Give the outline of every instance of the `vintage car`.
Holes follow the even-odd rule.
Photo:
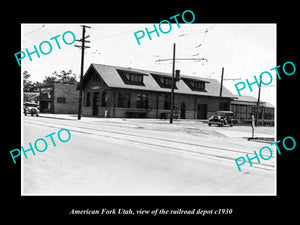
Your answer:
[[[27,102],[25,102],[24,105],[24,111],[25,117],[27,114],[31,114],[32,117],[35,113],[36,116],[39,116],[39,111],[40,113],[38,106],[39,108],[39,105],[35,103]]]
[[[208,125],[211,126],[213,124],[220,126],[223,126],[228,125],[232,127],[234,123],[233,112],[231,111],[218,111],[217,110],[216,115],[214,115],[208,119]]]

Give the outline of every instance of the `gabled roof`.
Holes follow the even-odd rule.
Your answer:
[[[87,76],[88,72],[92,67],[101,77],[108,86],[112,88],[123,88],[128,89],[143,90],[163,92],[169,92],[171,89],[160,87],[151,74],[152,73],[170,77],[173,75],[170,73],[160,72],[147,70],[128,68],[123,67],[100,64],[94,64],[93,62],[90,66],[86,73],[85,72],[84,78]],[[206,92],[196,91],[191,90],[182,79],[176,83],[177,90],[176,88],[173,93],[189,94],[193,95],[210,96],[219,97],[220,87],[220,83],[216,79],[212,79],[185,75],[181,75],[181,78],[203,81],[201,82],[205,82],[205,88]],[[143,74],[145,75],[143,79],[144,86],[136,85],[129,85],[124,83],[121,77],[116,70],[123,70]],[[223,85],[222,96],[223,97],[236,98],[228,89],[226,89]]]
[[[245,95],[241,95],[243,96],[236,96],[236,99],[233,99],[235,100],[230,103],[233,105],[251,105],[256,106],[257,104],[258,99],[254,97]],[[265,102],[260,101],[259,105],[262,106],[266,105],[265,104]]]
[[[237,96],[236,102],[237,101],[242,101],[251,102],[255,102],[256,103],[258,99],[252,96],[243,95],[241,96]]]
[[[235,100],[231,102],[231,104],[235,104],[248,105],[256,105],[258,100],[258,99],[252,96],[243,95],[241,96],[236,96],[236,99]],[[262,106],[271,108],[275,108],[273,107],[275,106],[270,103],[263,101],[260,100],[259,105]]]

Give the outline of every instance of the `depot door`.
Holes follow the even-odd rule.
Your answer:
[[[207,104],[197,104],[197,119],[207,119]]]
[[[92,114],[93,116],[97,116],[98,114],[99,96],[99,92],[93,92],[93,96],[92,107]]]
[[[186,107],[185,103],[181,103],[180,113],[180,117],[181,119],[185,119],[187,117],[185,115],[186,111]]]

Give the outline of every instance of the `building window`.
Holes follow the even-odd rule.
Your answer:
[[[170,87],[171,89],[172,83],[172,78],[162,77],[161,76],[160,80],[163,85],[167,87]]]
[[[205,83],[200,81],[191,81],[190,83],[193,88],[196,89],[201,90],[205,90]]]
[[[66,98],[64,97],[57,97],[57,103],[66,103]]]
[[[210,82],[195,80],[184,78],[181,79],[189,86],[191,90],[196,91],[206,92],[205,87],[205,83],[209,83]]]
[[[118,107],[125,108],[130,108],[130,93],[119,92],[118,95]]]
[[[160,87],[165,88],[172,88],[172,77],[170,77],[166,75],[152,74],[151,72],[151,74],[156,81]],[[175,79],[174,80],[174,88],[177,89]]]
[[[132,82],[139,83],[143,83],[143,76],[142,75],[130,74],[129,75],[129,81]]]
[[[256,114],[256,106],[250,106],[249,104],[247,111],[247,118],[251,119],[251,114],[257,115]]]
[[[257,112],[258,110],[258,118],[256,119],[262,119],[262,114],[263,114],[262,110],[263,112],[263,107],[258,107]]]
[[[234,114],[237,119],[244,119],[251,118],[249,109],[249,107],[247,111],[247,105],[244,105],[238,104],[236,105],[231,105],[231,110],[232,110]],[[256,108],[254,107],[253,107],[252,110]],[[250,109],[251,111],[251,108]],[[253,114],[253,111],[252,112]]]
[[[137,94],[136,101],[136,108],[143,108],[147,109],[148,107],[148,94]]]
[[[237,117],[237,105],[232,104],[230,107],[231,107],[231,111],[233,112],[235,117]]]
[[[237,118],[244,119],[248,118],[247,117],[247,106],[245,105],[239,105],[237,108],[238,113]]]
[[[106,94],[108,94],[106,92],[102,92],[102,98],[101,103],[101,107],[106,107],[107,103],[107,98]]]
[[[167,94],[164,94],[164,109],[169,110],[171,107],[171,95],[169,93],[165,93]]]
[[[140,85],[144,86],[143,79],[144,75],[142,74],[129,71],[117,70],[117,71],[121,77],[125,84],[134,85]]]
[[[264,108],[265,112],[264,110],[264,119],[274,119],[274,108],[269,108],[268,107]]]

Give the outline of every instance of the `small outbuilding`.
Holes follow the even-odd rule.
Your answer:
[[[40,112],[42,113],[46,113],[69,114],[74,114],[78,112],[78,108],[79,92],[80,91],[76,90],[77,86],[76,84],[69,84],[53,83],[51,84],[47,84],[39,86],[40,98]]]

